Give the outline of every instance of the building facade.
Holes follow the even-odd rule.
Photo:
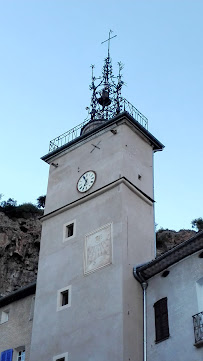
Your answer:
[[[143,129],[129,114],[123,113],[104,124],[82,135],[74,141],[43,157],[50,165],[50,169],[45,212],[42,222],[42,235],[37,284],[35,314],[33,329],[30,361],[35,361],[37,357],[43,360],[88,360],[101,361],[108,358],[112,361],[125,360],[137,361],[142,359],[142,293],[138,284],[134,282],[132,268],[135,262],[145,262],[153,258],[155,253],[153,191],[153,151],[162,149],[162,145],[147,131]],[[143,228],[143,217],[146,223]],[[93,146],[99,144],[99,149]]]
[[[0,361],[29,361],[30,357],[30,346],[31,342],[32,326],[34,313],[34,309],[35,293],[36,285],[35,283],[28,286],[22,288],[0,299]]]
[[[169,251],[155,260],[140,267],[134,270],[135,275],[141,284],[147,284],[146,293],[146,325],[147,343],[146,348],[148,360],[158,361],[163,360],[165,361],[180,360],[184,358],[185,361],[199,361],[203,360],[203,262],[203,232],[199,232],[197,235]]]

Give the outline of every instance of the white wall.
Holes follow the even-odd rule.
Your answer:
[[[107,188],[110,183],[124,177],[149,196],[153,198],[153,151],[149,143],[137,134],[127,124],[122,124],[116,127],[117,131],[116,136],[108,129],[54,158],[54,163],[59,163],[57,168],[50,166],[50,170],[46,203],[46,214],[62,206],[69,204],[68,208],[46,217],[43,222],[37,286],[35,316],[33,328],[31,354],[30,361],[43,360],[52,360],[54,356],[68,352],[70,361],[102,361],[106,360],[117,361],[142,361],[142,292],[134,280],[132,270],[135,262],[139,263],[145,262],[154,256],[154,228],[153,203],[122,182],[113,187]],[[112,223],[112,233],[113,255],[111,264],[92,273],[84,276],[84,253],[85,235],[109,223]],[[79,178],[86,170],[94,170],[98,176],[94,185],[86,194],[80,194],[75,187]],[[57,291],[70,285],[72,294],[71,306],[57,313]],[[76,236],[63,243],[63,226],[72,220],[76,221]],[[93,144],[99,144],[100,149],[93,150]],[[97,191],[103,187],[102,193]],[[141,179],[137,178],[141,173]]]
[[[71,202],[84,197],[76,190],[76,185],[79,178],[85,171],[93,169],[97,175],[97,180],[90,192],[98,189],[114,181],[120,177],[125,176],[134,184],[153,199],[153,152],[150,144],[136,133],[126,124],[122,124],[116,127],[117,133],[115,135],[110,131],[111,127],[87,139],[81,143],[78,143],[69,149],[64,151],[60,156],[56,156],[50,161],[58,164],[57,168],[50,164],[48,187],[46,199],[45,214],[50,212]],[[100,149],[93,148],[92,144],[98,144]],[[138,174],[141,174],[141,180],[138,179]]]
[[[203,360],[203,349],[201,348],[197,349],[194,345],[194,340],[193,321],[192,316],[203,310],[203,308],[200,310],[198,306],[198,299],[196,283],[203,275],[203,259],[198,257],[198,253],[190,256],[169,268],[170,272],[166,278],[161,277],[161,273],[148,280],[147,297],[147,339],[148,361],[158,361],[162,360],[167,361],[181,360],[188,361],[198,361]],[[164,297],[168,297],[168,307],[169,327],[170,337],[166,340],[156,344],[155,339],[154,303]]]

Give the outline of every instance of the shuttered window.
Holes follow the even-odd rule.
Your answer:
[[[154,304],[155,318],[155,322],[156,338],[156,342],[158,342],[167,339],[169,336],[169,331],[168,314],[167,299],[166,297],[161,299]]]
[[[12,361],[12,357],[13,351],[12,349],[7,349],[9,350],[6,350],[1,353],[1,357],[0,361]]]

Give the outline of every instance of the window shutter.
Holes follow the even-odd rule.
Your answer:
[[[162,298],[154,304],[155,316],[155,322],[156,338],[156,342],[163,340],[169,337],[169,330],[168,317],[167,298]]]
[[[1,354],[1,359],[0,361],[12,361],[12,357],[13,351],[12,349],[10,349],[3,351]]]

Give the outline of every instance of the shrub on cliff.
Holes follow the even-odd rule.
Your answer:
[[[45,208],[46,195],[41,195],[43,196],[39,196],[37,199],[37,207],[40,208]]]
[[[26,203],[19,205],[17,205],[17,201],[11,198],[10,198],[6,201],[4,201],[0,203],[0,211],[4,212],[9,218],[29,218],[33,216],[39,216],[43,214],[43,210],[39,209],[38,207],[31,203]]]
[[[203,220],[200,216],[200,218],[195,219],[191,222],[192,226],[192,228],[195,228],[199,231],[203,230]]]

